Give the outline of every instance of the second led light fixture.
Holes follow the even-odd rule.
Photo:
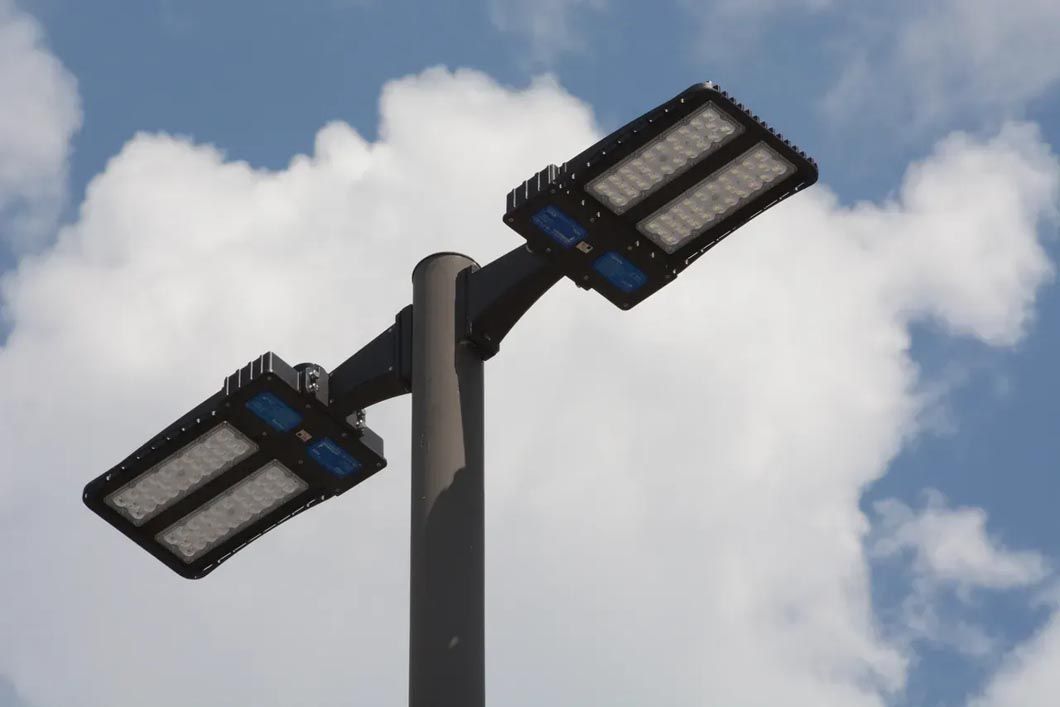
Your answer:
[[[527,239],[529,250],[544,256],[582,288],[595,289],[622,309],[629,309],[674,280],[693,260],[751,218],[816,181],[818,173],[814,162],[712,83],[692,87],[626,125],[561,166],[549,166],[510,192],[504,221]]]

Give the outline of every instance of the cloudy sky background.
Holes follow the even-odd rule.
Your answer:
[[[855,707],[1048,707],[1060,691],[1060,539],[1054,510],[1060,454],[1060,292],[1056,284],[1060,211],[1060,6],[1052,0],[942,0],[881,3],[802,0],[623,2],[616,0],[484,0],[459,4],[364,0],[229,2],[0,0],[0,559],[0,707],[403,705],[407,696],[408,399],[369,410],[369,424],[387,439],[389,468],[353,492],[283,527],[201,582],[183,581],[81,506],[80,487],[218,387],[224,375],[266,350],[332,367],[378,332],[411,297],[410,269],[427,252],[459,249],[485,264],[520,241],[500,223],[506,191],[549,162],[559,163],[625,121],[700,80],[716,80],[819,159],[822,183],[757,220],[629,314],[562,281],[524,318],[487,369],[487,687],[489,704]]]

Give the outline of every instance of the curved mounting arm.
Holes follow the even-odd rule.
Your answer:
[[[411,392],[412,306],[408,305],[396,315],[394,324],[333,370],[329,378],[329,405],[339,413],[347,416],[384,400]]]
[[[463,338],[475,346],[484,361],[498,354],[500,343],[516,323],[540,297],[563,277],[563,273],[545,258],[532,252],[524,244],[481,268],[471,267],[459,273],[458,295],[461,299],[462,311],[458,306],[458,316],[464,328]]]
[[[521,246],[481,268],[474,266],[459,273],[457,285],[457,314],[458,340],[470,342],[484,361],[498,354],[500,343],[515,324],[537,300],[564,276],[547,260]],[[394,324],[333,370],[328,379],[328,403],[333,410],[347,417],[376,403],[411,392],[412,368],[412,305],[408,305],[396,315]]]

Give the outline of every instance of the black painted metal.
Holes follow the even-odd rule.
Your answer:
[[[174,422],[126,459],[86,485],[82,499],[90,509],[180,575],[192,579],[201,578],[257,537],[312,505],[341,494],[385,467],[382,439],[367,427],[353,428],[341,417],[336,417],[306,384],[304,376],[270,352],[227,377],[223,389]],[[258,451],[138,527],[106,503],[106,497],[222,422],[228,422],[258,445]],[[158,534],[266,464],[274,458],[309,484],[307,490],[237,533],[201,557],[187,564],[155,539]],[[306,445],[327,436],[361,463],[362,471],[342,479],[328,473],[306,455]],[[302,415],[302,422],[290,432],[278,432],[245,407],[247,400],[267,390]]]
[[[336,414],[347,416],[358,410],[363,410],[376,403],[411,392],[412,386],[412,344],[413,324],[412,305],[408,305],[396,315],[394,324],[337,367],[330,373],[330,405]]]
[[[484,361],[498,353],[500,343],[516,323],[540,297],[563,277],[563,273],[547,259],[528,250],[526,246],[520,246],[482,268],[472,267],[462,272],[458,290],[458,305],[463,308],[462,319],[465,324],[464,336],[477,347]]]
[[[504,222],[526,239],[529,249],[548,258],[560,271],[584,289],[595,289],[618,307],[628,310],[674,280],[680,272],[726,236],[771,206],[816,182],[819,173],[814,161],[713,84],[698,84],[634,120],[560,166],[550,165],[509,193]],[[619,216],[584,189],[589,182],[710,101],[744,127],[741,134]],[[759,143],[765,143],[796,167],[794,173],[705,231],[671,255],[637,230],[637,223]],[[579,247],[563,248],[533,224],[532,216],[547,205],[555,205],[589,232]],[[647,284],[633,293],[620,292],[591,267],[599,256],[610,251],[618,252],[648,276]]]

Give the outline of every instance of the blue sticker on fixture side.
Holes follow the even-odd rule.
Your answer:
[[[302,415],[285,403],[277,396],[270,392],[263,392],[253,397],[246,403],[246,407],[265,422],[278,431],[286,432],[295,428],[302,420]]]
[[[339,477],[345,477],[361,469],[362,464],[330,438],[326,437],[311,444],[308,449],[308,453],[311,458],[332,474]]]
[[[593,265],[593,269],[615,287],[626,294],[631,293],[643,287],[647,282],[647,275],[631,262],[614,251],[610,251],[596,260]]]
[[[533,215],[531,220],[539,229],[565,248],[570,248],[585,238],[587,231],[576,221],[558,208],[552,205],[548,205]]]

